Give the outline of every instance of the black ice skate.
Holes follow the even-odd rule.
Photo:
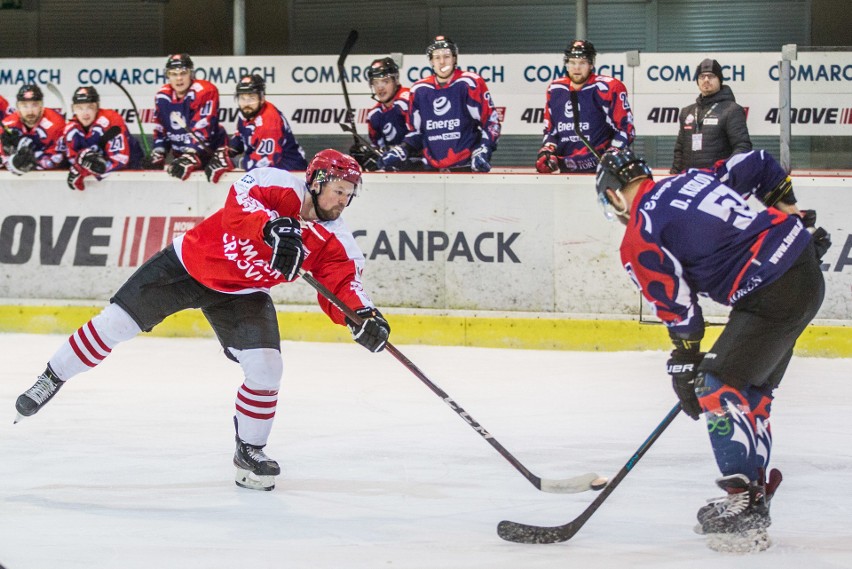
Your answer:
[[[273,490],[275,486],[274,477],[280,474],[280,468],[277,462],[267,456],[263,451],[263,447],[246,444],[236,436],[236,449],[233,462],[237,469],[236,473],[235,482],[238,486],[249,489],[269,491]]]
[[[773,470],[770,475],[770,481],[765,485],[760,481],[749,481],[745,475],[739,474],[718,478],[716,483],[727,492],[726,496],[711,501],[699,510],[697,515],[699,523],[695,528],[697,533],[707,535],[708,539],[707,546],[717,551],[744,553],[762,551],[772,545],[766,530],[772,524],[769,512],[769,502],[782,477],[779,471]]]
[[[15,406],[18,414],[14,422],[17,423],[22,419],[33,415],[39,411],[46,403],[52,399],[65,382],[58,378],[48,366],[44,372],[38,378],[35,384],[17,398]]]

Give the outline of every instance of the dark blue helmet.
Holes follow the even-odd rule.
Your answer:
[[[593,44],[586,40],[574,40],[569,45],[564,52],[564,63],[567,63],[570,58],[585,58],[593,65],[594,65],[597,52]]]
[[[82,86],[77,88],[73,94],[71,100],[72,104],[85,103],[99,103],[100,99],[99,94],[95,88],[91,86]]]
[[[435,50],[442,49],[449,49],[452,55],[456,57],[458,56],[458,46],[453,40],[443,35],[440,35],[435,37],[432,43],[428,46],[426,51],[428,59],[431,61],[432,55]]]
[[[599,201],[606,207],[609,203],[605,190],[621,191],[628,183],[639,178],[652,178],[652,172],[645,160],[637,155],[629,148],[611,148],[601,156],[596,175],[596,189]]]
[[[384,57],[386,58],[375,59],[371,64],[367,70],[367,80],[371,81],[376,78],[393,77],[399,80],[399,67],[392,57]]]

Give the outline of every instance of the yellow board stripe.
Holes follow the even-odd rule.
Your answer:
[[[396,344],[420,344],[554,350],[607,351],[667,350],[672,347],[664,326],[640,323],[634,320],[591,320],[544,317],[540,318],[491,317],[480,314],[473,316],[394,314],[388,309],[387,314],[392,327],[391,340]],[[0,305],[0,332],[13,333],[68,334],[97,314],[103,308],[99,306],[52,306]],[[283,340],[330,342],[352,341],[347,329],[334,324],[321,312],[287,310],[278,313],[281,336]],[[797,342],[796,354],[802,356],[833,357],[852,357],[852,327],[811,325]],[[153,331],[152,335],[164,337],[213,337],[213,332],[199,310],[187,310],[169,317]],[[710,326],[702,346],[709,347],[722,330],[722,326]]]

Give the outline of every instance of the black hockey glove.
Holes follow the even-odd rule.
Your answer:
[[[168,170],[169,175],[184,181],[189,177],[192,172],[201,168],[201,160],[197,154],[193,152],[187,152],[178,157],[169,165]]]
[[[164,169],[165,165],[166,156],[166,152],[162,149],[157,148],[153,150],[149,158],[145,161],[144,165],[144,169],[160,170]]]
[[[205,173],[208,181],[212,183],[217,183],[223,174],[234,170],[234,163],[232,159],[232,155],[229,147],[226,146],[218,148],[205,168]]]
[[[272,254],[269,264],[272,268],[282,273],[287,280],[291,281],[296,277],[304,259],[304,252],[302,246],[302,232],[299,220],[291,217],[280,217],[266,223],[263,230],[264,241],[272,248]]]
[[[377,160],[381,155],[375,149],[359,143],[354,143],[349,150],[349,154],[357,161],[364,171],[376,171],[378,168]]]
[[[346,317],[346,323],[355,341],[372,352],[380,352],[385,348],[390,334],[390,327],[388,323],[377,308],[371,307],[364,307],[355,311],[358,316],[362,318],[361,324],[357,325],[350,319]]]
[[[106,173],[107,167],[107,162],[105,157],[99,152],[95,150],[87,149],[82,152],[78,155],[77,160],[81,167],[98,176],[101,176]]]
[[[816,228],[817,214],[815,210],[801,210],[801,215],[804,226],[812,233],[812,239],[818,261],[822,261],[825,254],[832,245],[830,234],[822,227]]]
[[[37,163],[33,149],[29,144],[21,145],[17,152],[11,156],[7,164],[7,167],[12,173],[20,176],[32,170],[36,167]]]
[[[683,412],[697,421],[702,412],[695,390],[695,382],[699,365],[703,359],[704,353],[698,351],[699,341],[692,342],[677,340],[675,349],[671,352],[666,368],[668,373],[672,378],[673,389],[680,401]]]
[[[10,129],[6,127],[2,127],[2,133],[0,133],[0,145],[2,145],[3,151],[6,155],[10,156],[16,152],[21,136],[21,132],[16,129]]]

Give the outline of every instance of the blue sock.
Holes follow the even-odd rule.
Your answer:
[[[703,386],[696,389],[700,396],[699,401],[706,418],[710,440],[718,466],[723,476],[743,474],[753,481],[760,478],[760,471],[765,471],[769,462],[772,442],[772,438],[769,420],[771,407],[772,397],[765,389],[749,386],[742,390],[737,389],[725,384],[713,374],[707,372],[703,379]]]

